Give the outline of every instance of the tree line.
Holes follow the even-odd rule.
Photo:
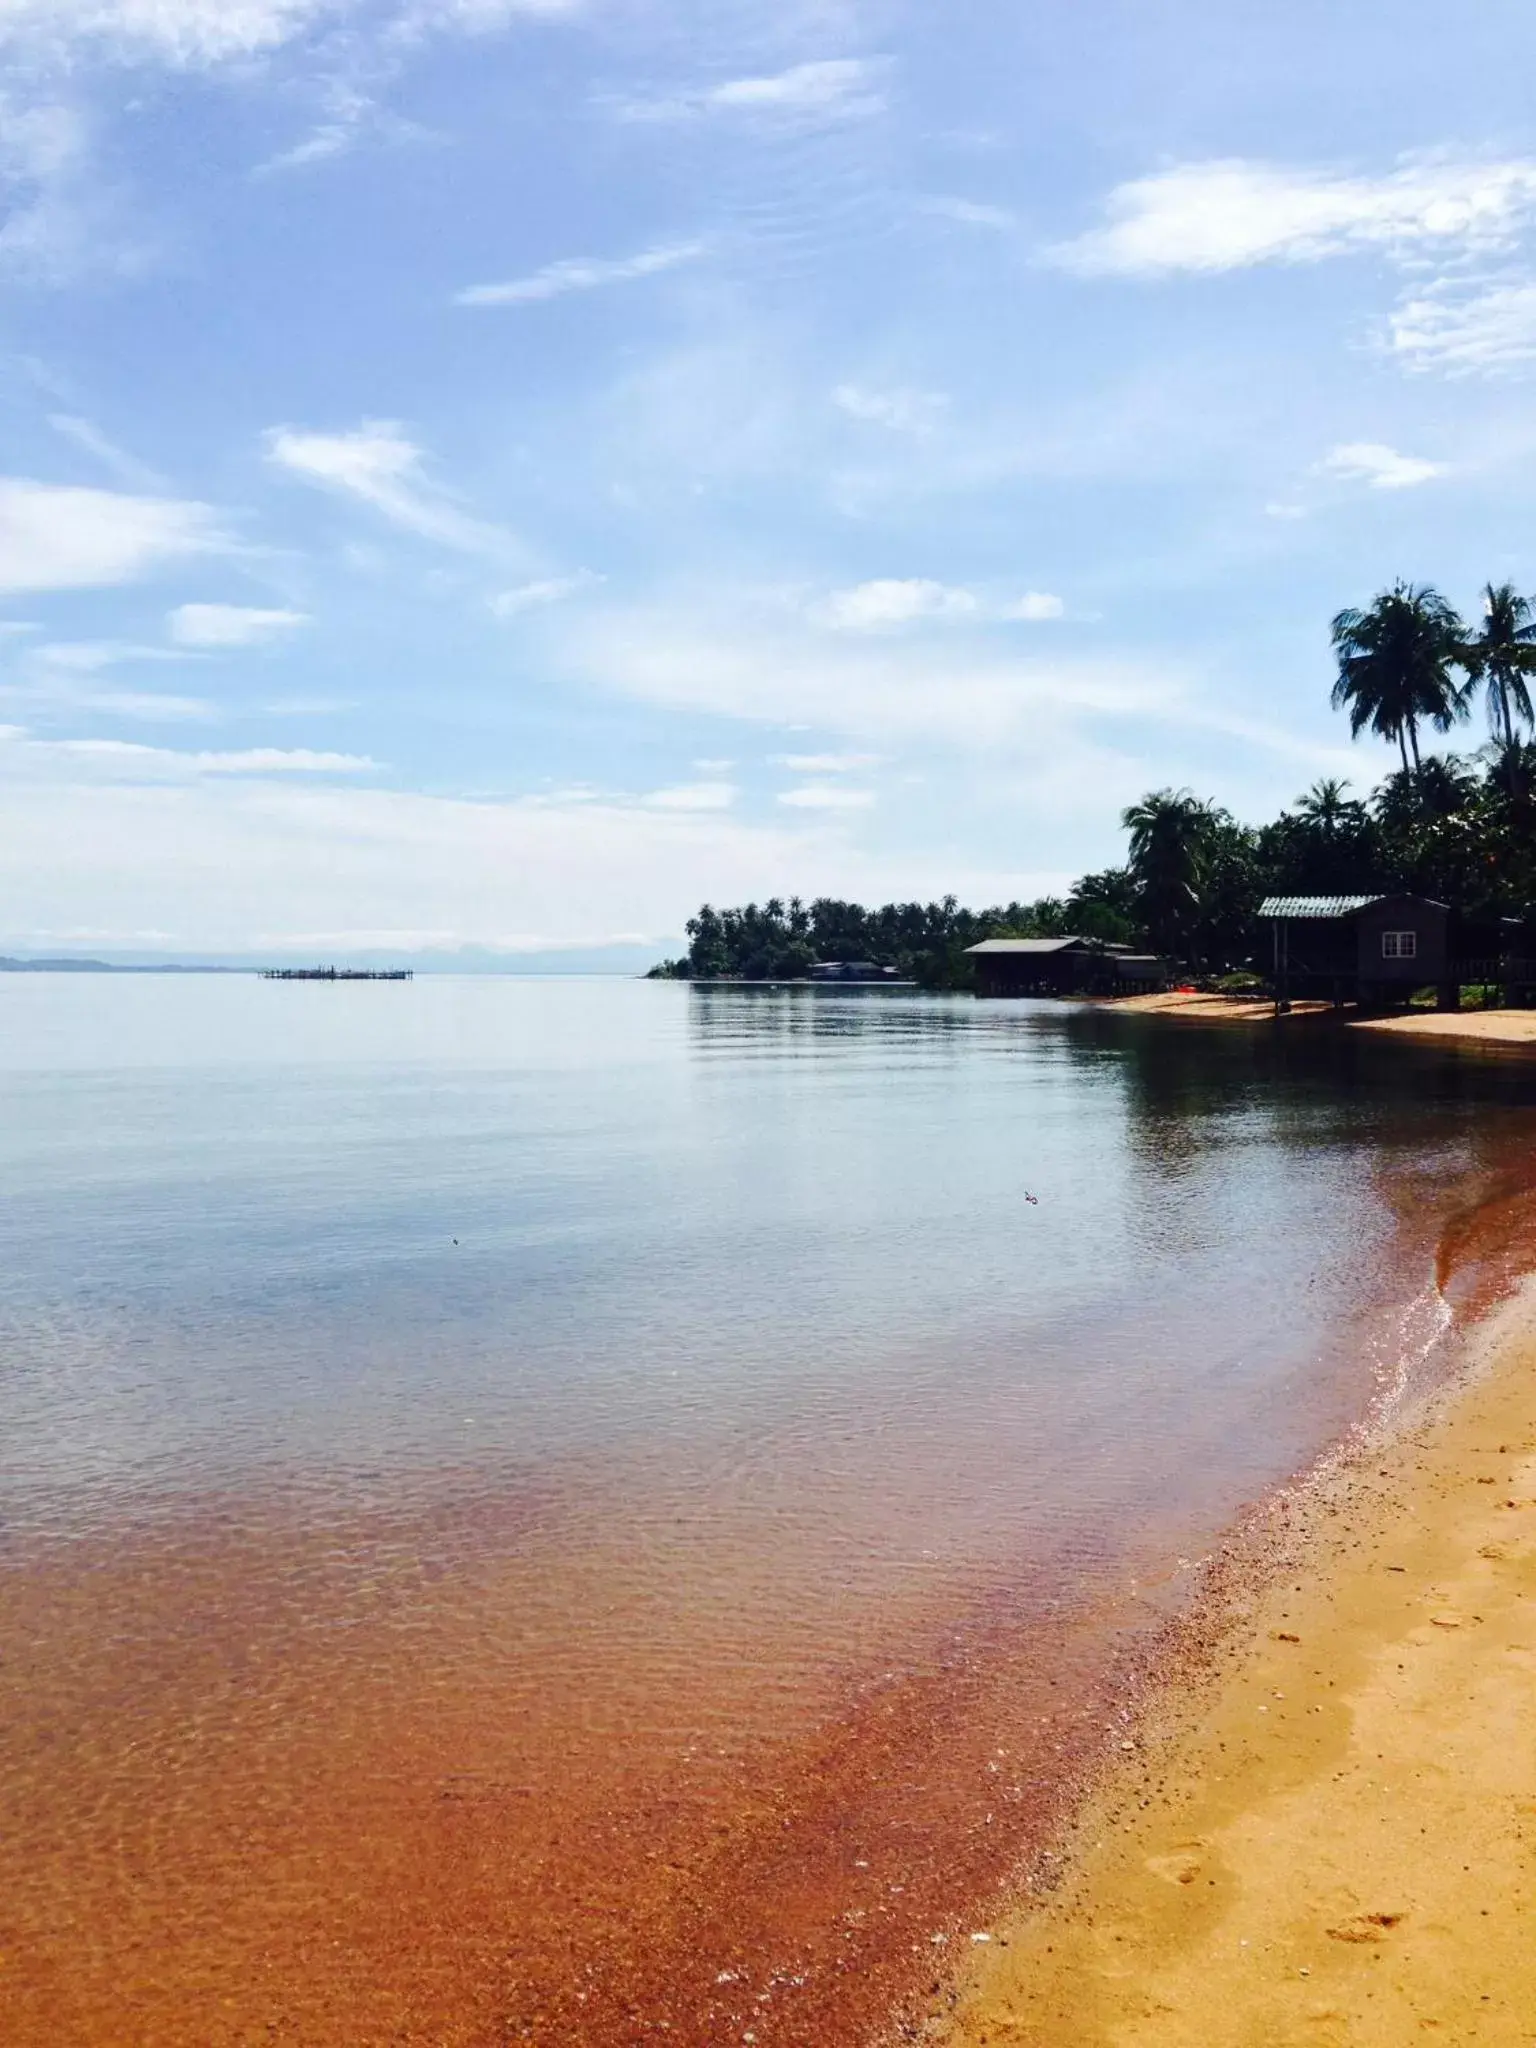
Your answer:
[[[1473,632],[1438,590],[1398,582],[1363,609],[1345,609],[1332,621],[1333,705],[1348,715],[1352,735],[1368,731],[1398,747],[1401,765],[1363,800],[1336,778],[1321,779],[1267,825],[1250,826],[1188,790],[1153,790],[1121,814],[1128,846],[1124,864],[1082,877],[1066,895],[969,911],[953,899],[869,908],[832,899],[779,899],[721,911],[706,903],[688,923],[689,953],[652,970],[658,978],[805,978],[818,961],[859,959],[894,968],[930,988],[969,986],[968,947],[987,937],[1081,935],[1150,948],[1194,972],[1223,974],[1253,963],[1258,905],[1266,895],[1413,893],[1436,897],[1478,921],[1525,915],[1536,898],[1536,709],[1536,609],[1509,582],[1484,588],[1480,626]],[[1423,734],[1448,735],[1470,719],[1480,699],[1490,727],[1487,743],[1468,754],[1424,752]]]

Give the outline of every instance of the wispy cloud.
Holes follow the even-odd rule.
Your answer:
[[[785,767],[793,773],[811,776],[820,776],[853,773],[877,764],[881,757],[866,753],[814,753],[810,754],[782,754],[771,757],[773,765]]]
[[[337,0],[7,0],[0,12],[0,43],[21,43],[66,54],[76,46],[91,45],[128,57],[152,57],[174,66],[191,66],[251,55],[277,46],[343,11]]]
[[[57,755],[99,765],[128,775],[160,777],[205,776],[330,775],[351,776],[377,772],[380,764],[366,756],[301,749],[255,748],[230,751],[182,751],[111,739],[92,738],[28,743]]]
[[[530,581],[496,593],[488,601],[489,610],[498,618],[506,619],[560,602],[603,581],[601,577],[591,571],[581,571],[568,576]]]
[[[371,141],[386,146],[434,140],[432,130],[403,118],[349,80],[335,79],[326,82],[321,93],[321,117],[310,131],[296,143],[257,165],[251,175],[259,179],[299,170],[338,158]]]
[[[1179,272],[1216,273],[1270,262],[1305,263],[1360,250],[1383,250],[1403,256],[1431,251],[1477,253],[1506,247],[1536,209],[1536,161],[1479,161],[1427,158],[1407,161],[1387,173],[1369,176],[1235,158],[1186,164],[1123,184],[1109,193],[1105,224],[1045,252],[1049,261],[1085,276],[1156,276]]]
[[[708,780],[662,788],[650,793],[641,800],[649,807],[662,810],[689,812],[714,812],[728,810],[734,805],[738,792],[734,785],[720,780]]]
[[[965,225],[1002,232],[1013,229],[1017,224],[1017,216],[1005,207],[952,196],[937,195],[924,198],[920,203],[920,210],[924,213]]]
[[[1388,339],[1389,349],[1411,369],[1440,371],[1453,375],[1510,373],[1536,361],[1536,280],[1517,278],[1469,286],[1453,281],[1407,296],[1389,318]]]
[[[1446,465],[1421,458],[1404,455],[1385,444],[1363,443],[1339,444],[1318,464],[1319,472],[1347,482],[1357,482],[1379,490],[1398,490],[1423,484],[1445,474]]]
[[[285,609],[269,609],[214,603],[185,603],[168,614],[167,627],[171,641],[179,647],[203,649],[241,647],[275,640],[307,622],[305,614]]]
[[[328,434],[282,427],[270,430],[266,438],[268,461],[313,485],[362,502],[400,528],[465,553],[507,554],[515,545],[506,533],[465,513],[449,492],[431,481],[423,469],[423,451],[408,438],[399,422],[369,419],[350,432]]]
[[[256,56],[357,17],[356,0],[5,0],[0,7],[0,47],[8,44],[64,60],[88,48],[129,61],[155,60],[174,68],[194,68]],[[581,0],[398,0],[370,12],[384,38],[408,41],[432,33],[482,33],[501,28],[520,18],[554,19],[580,12]]]
[[[889,62],[882,58],[842,58],[803,63],[772,74],[738,77],[710,86],[619,102],[618,113],[627,120],[664,122],[733,115],[816,121],[841,120],[863,117],[882,111],[886,103],[882,84]]]
[[[48,416],[48,424],[61,437],[91,457],[113,475],[136,490],[155,492],[164,489],[163,480],[151,469],[118,446],[88,419],[75,415],[54,412]]]
[[[872,808],[876,800],[873,792],[848,787],[838,783],[808,783],[780,793],[777,799],[779,803],[792,808],[820,811],[856,811]]]
[[[931,579],[877,579],[831,594],[812,610],[815,621],[843,632],[883,632],[923,622],[967,620],[973,621],[1042,622],[1063,617],[1064,603],[1052,593],[1030,591],[1014,599],[992,600],[966,587],[946,585]]]
[[[0,592],[40,591],[120,585],[148,576],[171,562],[230,548],[211,507],[201,503],[57,485],[21,478],[0,478]]]
[[[571,294],[651,277],[697,261],[708,253],[709,244],[701,239],[658,244],[629,257],[613,259],[571,258],[558,260],[527,276],[515,280],[466,288],[455,295],[455,304],[472,307],[488,307],[543,302]]]
[[[919,434],[930,431],[947,410],[950,403],[948,394],[909,387],[875,388],[849,383],[837,385],[832,394],[833,402],[850,417],[865,423],[879,425],[896,432]]]

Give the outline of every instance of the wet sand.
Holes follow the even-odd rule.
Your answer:
[[[1268,1590],[1246,1596],[1240,1569],[1228,1593],[1240,1618],[1229,1634],[1191,1651],[1196,1676],[1152,1716],[1123,1766],[1089,1805],[1065,1853],[1069,1877],[1052,1891],[1041,1872],[1035,1893],[979,1940],[944,2037],[955,2048],[1207,2048],[1320,2043],[1376,2048],[1429,2038],[1452,2043],[1529,2044],[1536,2036],[1536,1298],[1529,1286],[1479,1333],[1483,1371],[1385,1450],[1375,1449],[1320,1487],[1305,1516],[1271,1525]]]

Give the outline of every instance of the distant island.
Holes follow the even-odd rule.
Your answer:
[[[864,960],[934,989],[969,989],[975,969],[966,949],[988,938],[1081,936],[1147,949],[1203,977],[1241,976],[1253,971],[1260,937],[1259,905],[1266,897],[1413,894],[1445,903],[1473,925],[1528,917],[1536,895],[1536,724],[1531,687],[1536,671],[1536,609],[1508,583],[1484,588],[1481,629],[1474,634],[1436,590],[1397,583],[1362,610],[1340,611],[1330,629],[1337,666],[1331,701],[1348,715],[1352,734],[1368,731],[1397,745],[1402,764],[1362,802],[1338,778],[1321,779],[1269,824],[1252,827],[1186,789],[1154,790],[1121,814],[1129,845],[1124,864],[1083,876],[1065,896],[970,910],[953,898],[870,908],[829,898],[779,900],[721,910],[707,903],[687,922],[688,952],[651,969],[654,979],[809,980],[818,962]],[[1448,733],[1468,718],[1481,693],[1492,737],[1472,755],[1423,753],[1422,732]]]

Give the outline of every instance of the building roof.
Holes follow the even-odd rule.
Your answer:
[[[1102,951],[1099,942],[1076,936],[1022,939],[1001,938],[985,940],[965,950],[971,955],[1048,955],[1069,949],[1087,947]]]
[[[1274,896],[1264,899],[1259,908],[1259,916],[1269,918],[1306,919],[1334,919],[1347,917],[1386,899],[1378,895],[1338,895],[1334,896]]]

